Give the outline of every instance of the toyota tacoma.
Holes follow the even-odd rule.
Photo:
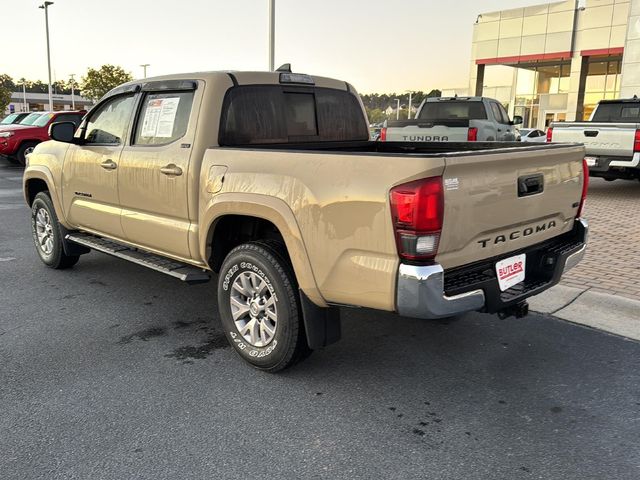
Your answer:
[[[583,146],[555,144],[371,142],[366,114],[355,88],[343,81],[294,73],[285,67],[275,72],[213,72],[166,76],[129,82],[112,90],[90,111],[76,131],[74,123],[60,122],[50,126],[52,141],[39,144],[28,158],[23,190],[31,211],[32,232],[37,254],[47,267],[68,268],[93,249],[192,283],[216,280],[220,324],[235,351],[255,368],[275,372],[340,339],[340,306],[364,307],[427,320],[450,317],[474,310],[520,317],[527,313],[526,299],[557,283],[563,273],[582,259],[587,242],[587,222],[581,217],[587,183]]]

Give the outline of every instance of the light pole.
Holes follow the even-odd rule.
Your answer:
[[[275,66],[275,4],[275,0],[269,0],[269,70],[274,72]]]
[[[28,112],[28,107],[26,97],[26,80],[27,79],[23,78],[21,80],[23,92],[23,108],[25,112]]]
[[[74,74],[71,74],[70,76],[71,90],[72,110],[75,110],[74,85],[75,83]]]
[[[412,93],[414,93],[410,90],[408,90],[405,92],[409,94],[408,111],[408,119],[411,119],[412,103]]]
[[[48,7],[55,3],[51,1],[46,1],[41,5],[39,7],[40,9],[44,9],[45,13],[46,34],[47,52],[48,74],[48,93],[49,107],[49,111],[53,111],[52,87],[51,72],[50,49],[49,33],[48,14]]]
[[[151,65],[147,63],[148,64],[143,64],[139,65],[143,68],[143,78],[146,78],[147,76],[147,67],[148,67]]]
[[[397,120],[399,120],[400,108],[400,99],[395,99],[396,103],[397,101],[397,105],[396,114]]]

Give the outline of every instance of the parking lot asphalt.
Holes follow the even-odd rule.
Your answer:
[[[279,375],[264,374],[244,365],[226,343],[217,318],[213,284],[190,286],[141,267],[95,253],[83,257],[71,271],[45,269],[34,252],[29,227],[29,212],[20,195],[20,169],[10,168],[0,159],[0,473],[1,479],[260,478],[599,479],[636,479],[640,477],[640,343],[545,316],[503,320],[484,314],[469,314],[454,322],[425,322],[367,310],[343,310],[343,341],[313,354],[306,362]]]

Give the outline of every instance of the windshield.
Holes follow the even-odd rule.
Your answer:
[[[1,124],[12,124],[14,121],[18,116],[18,114],[11,114],[4,118],[0,123]]]
[[[48,122],[53,116],[53,114],[49,113],[51,114],[45,114],[40,116],[40,118],[36,119],[34,123],[32,125],[34,126],[41,127],[45,126]]]
[[[532,129],[521,129],[520,132],[522,136],[525,136],[528,135],[531,131],[532,133]]]
[[[42,113],[31,113],[26,117],[18,124],[23,125],[33,125],[34,122],[41,116],[42,116]]]
[[[419,119],[428,120],[476,120],[487,119],[486,111],[483,103],[479,101],[455,100],[446,100],[435,102],[426,102],[422,108],[419,115]]]

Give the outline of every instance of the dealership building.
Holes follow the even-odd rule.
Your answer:
[[[561,2],[480,14],[474,26],[471,70],[468,93],[495,97],[508,107],[510,115],[522,115],[526,127],[544,128],[552,121],[568,121],[588,119],[599,100],[640,96],[640,0],[571,0]]]

